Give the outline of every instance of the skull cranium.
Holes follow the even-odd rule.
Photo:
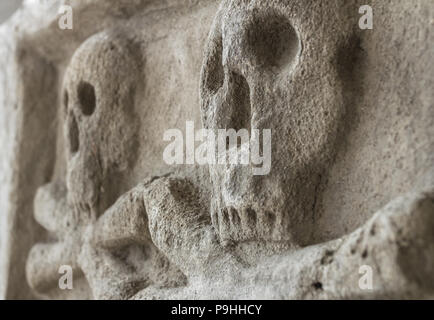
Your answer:
[[[65,135],[67,142],[67,176],[68,198],[80,211],[86,211],[94,216],[106,209],[124,191],[123,182],[124,172],[135,158],[136,133],[138,124],[134,109],[135,101],[135,91],[139,78],[137,72],[141,60],[136,56],[139,51],[131,47],[135,45],[121,34],[105,31],[89,38],[77,49],[65,73],[64,88],[64,100],[66,107]]]
[[[330,36],[322,37],[316,32],[316,28],[328,28],[320,25],[307,25],[301,20],[306,6],[306,1],[291,1],[292,11],[287,9],[285,0],[263,6],[260,1],[249,2],[238,0],[223,2],[211,31],[202,72],[201,95],[202,118],[204,126],[211,129],[272,129],[272,164],[270,174],[265,176],[252,176],[252,166],[235,166],[209,165],[214,191],[212,203],[212,219],[222,241],[241,242],[256,240],[295,244],[307,244],[310,240],[321,179],[333,156],[336,137],[344,109],[341,82],[336,65],[336,56],[341,36],[346,34],[345,27],[339,32],[330,28]]]

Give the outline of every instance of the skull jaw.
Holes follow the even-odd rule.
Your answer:
[[[112,168],[109,170],[101,168],[96,161],[88,157],[85,161],[78,157],[71,160],[68,171],[67,178],[68,202],[77,210],[84,220],[90,220],[94,221],[107,210],[110,206],[114,204],[121,195],[128,190],[129,186],[126,180],[128,180],[123,173]]]
[[[101,187],[101,170],[98,169],[97,161],[88,156],[83,157],[82,158],[80,152],[70,159],[68,166],[67,179],[68,201],[75,210],[78,211],[79,219],[83,222],[96,219],[98,214],[97,210],[99,201],[99,191]]]
[[[211,204],[211,215],[213,224],[219,236],[221,243],[237,244],[258,243],[262,246],[276,245],[284,248],[309,245],[314,226],[314,213],[318,195],[317,191],[321,180],[315,173],[298,172],[288,176],[272,173],[267,176],[253,176],[251,165],[216,165],[210,167],[210,174],[212,179],[214,194]]]

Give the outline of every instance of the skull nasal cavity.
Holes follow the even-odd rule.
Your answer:
[[[95,90],[93,86],[89,83],[82,80],[79,84],[77,91],[80,106],[82,113],[87,116],[91,115],[94,112],[96,104]]]
[[[231,122],[228,127],[236,130],[237,131],[241,129],[247,129],[250,133],[251,112],[250,91],[249,86],[245,78],[240,75],[235,73],[231,73],[230,80],[230,87],[232,91],[230,95],[230,104],[233,108],[230,120]]]
[[[68,109],[69,97],[67,89],[66,91],[65,89],[64,94],[63,100],[65,111]]]
[[[74,115],[71,110],[69,117],[68,118],[68,136],[69,146],[71,153],[75,153],[78,151],[79,147],[79,132],[78,127],[75,116]]]

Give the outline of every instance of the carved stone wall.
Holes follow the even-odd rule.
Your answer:
[[[434,98],[433,35],[434,7],[431,0],[291,0],[129,0],[43,1],[27,1],[0,29],[0,297],[10,299],[130,299],[181,298],[196,299],[233,298],[254,299],[434,298]],[[256,176],[257,164],[168,164],[162,157],[169,142],[162,138],[169,129],[180,129],[186,138],[186,122],[193,122],[196,129],[246,129],[252,138],[257,130],[271,129],[271,142],[262,146],[271,152],[270,173]],[[373,8],[373,29],[361,30],[359,8],[367,3]],[[72,11],[73,29],[59,28],[59,8],[66,4]],[[59,288],[60,266],[72,268],[73,290]],[[361,271],[366,267],[373,273],[372,286],[368,291],[360,285]]]

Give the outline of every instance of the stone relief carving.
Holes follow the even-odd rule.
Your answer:
[[[132,43],[125,38],[125,34],[118,31],[116,33],[104,32],[92,36],[81,45],[74,54],[66,71],[63,91],[65,116],[65,136],[67,143],[67,173],[66,186],[56,182],[40,188],[35,199],[35,219],[47,230],[58,235],[60,241],[54,244],[38,244],[32,250],[29,257],[27,273],[31,286],[39,291],[56,286],[58,282],[57,271],[59,264],[71,265],[79,275],[84,270],[88,281],[98,283],[101,292],[93,290],[93,295],[98,298],[122,298],[137,286],[143,286],[152,280],[177,283],[177,269],[173,279],[161,279],[150,270],[157,268],[157,272],[166,272],[171,271],[165,258],[157,253],[150,240],[145,234],[147,227],[146,211],[139,195],[133,193],[119,205],[104,212],[123,192],[122,178],[134,158],[137,140],[135,133],[139,124],[134,116],[135,86],[140,85],[140,77],[136,74],[140,63]],[[133,245],[130,255],[135,256],[131,265],[122,266],[120,260],[116,258],[116,251],[103,249],[121,249],[128,244]],[[115,215],[118,219],[114,225],[107,225],[107,219],[114,215],[110,211],[119,211]],[[155,266],[137,262],[149,256]],[[110,268],[100,270],[98,263],[108,264]],[[93,231],[96,239],[95,243],[100,245],[93,246]],[[94,227],[99,216],[105,214]],[[117,67],[122,64],[122,71]],[[42,262],[46,267],[41,269]]]
[[[202,64],[196,68],[200,106],[194,110],[206,129],[273,129],[271,174],[260,176],[252,175],[253,165],[211,165],[203,171],[199,168],[162,168],[141,159],[141,150],[152,154],[158,147],[143,145],[143,118],[153,117],[145,110],[152,99],[153,81],[165,81],[151,78],[145,71],[151,49],[143,49],[157,41],[132,32],[127,22],[92,33],[77,46],[66,66],[59,91],[59,111],[64,133],[65,170],[47,184],[39,184],[33,202],[34,218],[48,235],[48,240],[33,243],[26,262],[26,280],[38,297],[58,298],[59,265],[72,265],[77,290],[67,298],[124,299],[187,298],[251,298],[282,299],[403,298],[432,297],[434,289],[434,180],[423,165],[425,181],[392,197],[366,218],[367,213],[345,230],[328,231],[324,196],[333,191],[333,174],[343,148],[351,131],[353,109],[365,86],[366,77],[360,71],[366,62],[360,31],[354,19],[357,15],[356,2],[332,1],[259,1],[226,0],[219,2],[206,0],[203,5],[178,3],[209,18],[209,33],[199,51]],[[359,287],[359,266],[371,266],[375,277],[373,290],[365,291]],[[432,139],[428,138],[425,153],[432,158]],[[137,174],[145,165],[149,172]]]

